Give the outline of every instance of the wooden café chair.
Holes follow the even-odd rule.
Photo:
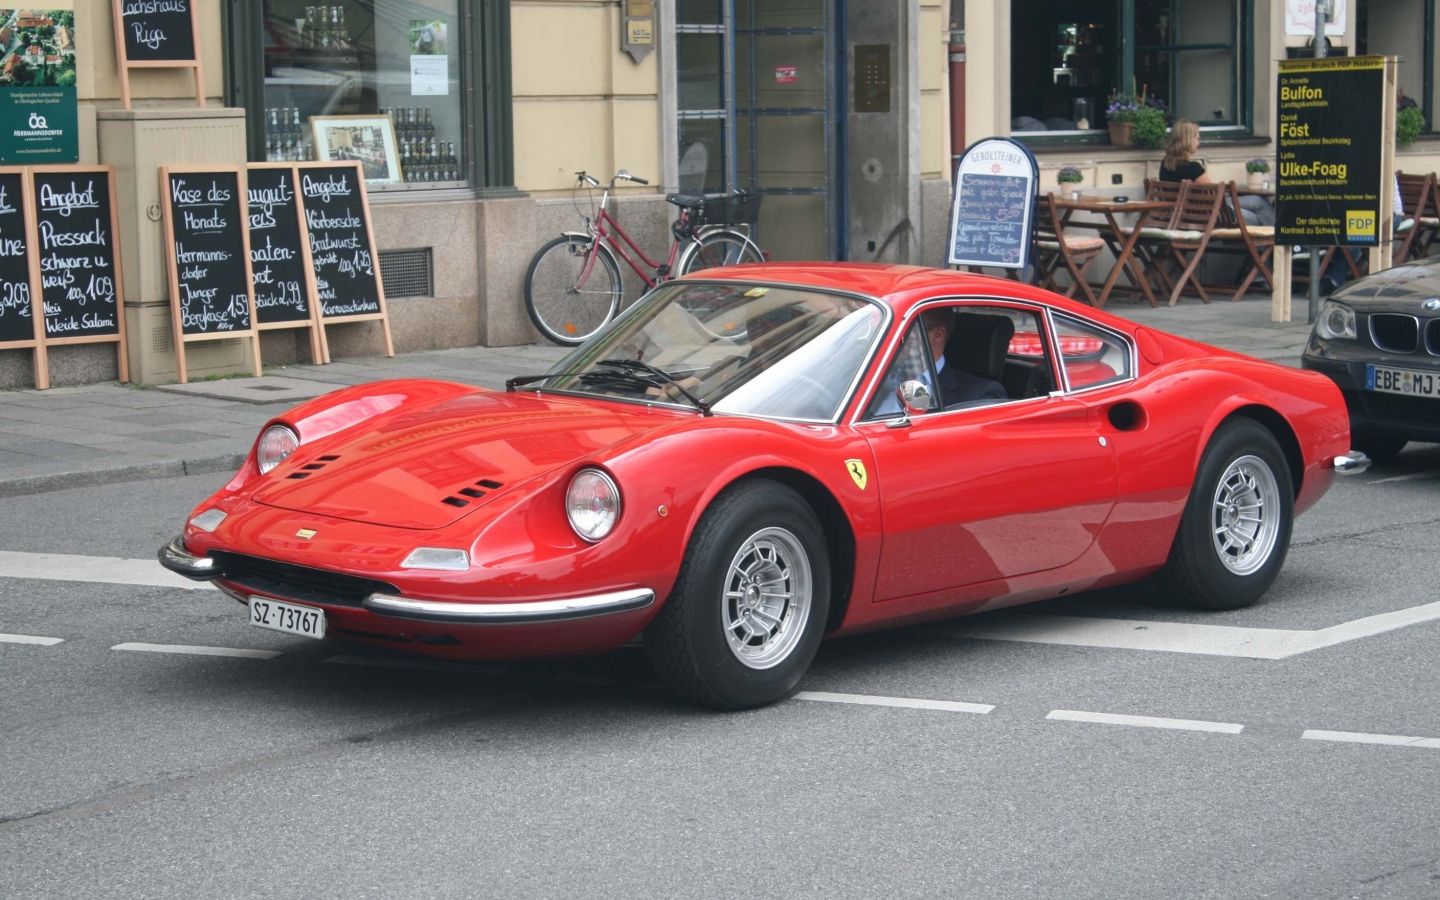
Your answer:
[[[1393,263],[1397,265],[1410,260],[1426,257],[1440,227],[1440,211],[1436,207],[1436,177],[1434,173],[1422,175],[1397,172],[1397,177],[1402,208],[1395,211],[1401,218],[1396,227]]]
[[[1167,292],[1173,289],[1173,282],[1164,271],[1160,261],[1167,239],[1167,234],[1172,225],[1178,209],[1178,204],[1186,182],[1169,182],[1146,178],[1144,184],[1146,201],[1166,204],[1161,207],[1145,210],[1131,229],[1124,231],[1128,235],[1134,227],[1140,229],[1141,233],[1134,248],[1135,265],[1139,267],[1146,278],[1158,284]],[[1110,250],[1118,256],[1120,248],[1113,245]]]
[[[1239,281],[1231,299],[1238,300],[1245,295],[1257,278],[1262,279],[1268,288],[1273,289],[1272,259],[1275,246],[1275,226],[1247,224],[1240,210],[1240,194],[1235,181],[1225,184],[1219,224],[1213,229],[1210,251],[1243,255],[1243,278]]]
[[[1087,270],[1105,247],[1105,243],[1100,237],[1085,237],[1066,234],[1063,228],[1063,220],[1057,208],[1054,193],[1048,193],[1038,202],[1035,229],[1036,280],[1043,287],[1072,298],[1077,289],[1082,292],[1084,299],[1093,306],[1097,304],[1096,296],[1086,277]],[[1068,284],[1062,286],[1058,277],[1062,268],[1068,276]]]
[[[1168,228],[1158,229],[1154,237],[1154,269],[1172,286],[1169,303],[1174,306],[1187,287],[1191,287],[1204,303],[1211,301],[1196,272],[1212,239],[1224,197],[1224,184],[1201,184],[1187,180],[1181,184],[1180,195]],[[1174,265],[1178,271],[1172,279],[1165,271],[1165,265]],[[1142,232],[1142,244],[1151,237]]]

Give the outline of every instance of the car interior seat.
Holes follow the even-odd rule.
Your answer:
[[[1004,384],[1005,365],[1009,346],[1014,333],[1013,321],[1005,316],[974,313],[956,313],[955,325],[944,351],[947,366],[955,366],[964,372]],[[1016,397],[1007,384],[1007,396]]]

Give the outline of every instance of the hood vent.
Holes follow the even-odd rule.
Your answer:
[[[484,497],[486,493],[502,487],[502,483],[489,479],[481,479],[472,485],[460,489],[453,495],[443,498],[440,502],[459,508],[467,507],[472,499],[479,499]]]
[[[298,480],[306,478],[311,474],[325,468],[328,463],[338,460],[340,457],[337,455],[327,455],[318,457],[312,462],[302,466],[300,470],[293,472],[286,477],[293,480]]]

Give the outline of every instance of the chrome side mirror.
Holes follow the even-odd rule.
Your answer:
[[[931,407],[931,395],[930,388],[923,382],[919,380],[908,380],[901,383],[896,390],[902,411],[908,416],[928,411]]]

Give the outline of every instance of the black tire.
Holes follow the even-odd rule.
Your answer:
[[[773,481],[757,480],[739,484],[720,496],[703,515],[690,542],[675,586],[663,609],[645,632],[645,649],[661,681],[673,692],[704,705],[730,711],[774,703],[793,692],[812,661],[822,639],[829,609],[830,591],[828,550],[816,514],[795,491]],[[778,617],[768,608],[765,617],[778,622],[769,638],[750,632],[766,595],[757,585],[781,583],[774,577],[788,558],[782,590],[787,587],[792,600],[781,602]],[[809,599],[802,612],[801,588],[808,575]],[[762,577],[750,583],[745,577],[747,560],[759,560],[747,570]],[[767,544],[779,554],[767,564],[764,558]],[[747,617],[746,603],[750,604],[756,618]]]
[[[591,244],[590,239],[577,235],[562,235],[546,243],[532,258],[525,278],[525,306],[530,319],[540,333],[553,342],[565,346],[578,346],[594,334],[615,316],[622,294],[622,284],[618,265],[605,245],[596,246],[594,260],[587,275],[585,269]]]
[[[1272,432],[1253,420],[1242,418],[1226,421],[1214,434],[1203,457],[1166,564],[1157,577],[1157,584],[1167,596],[1185,605],[1206,610],[1232,610],[1251,605],[1265,593],[1278,575],[1288,550],[1293,524],[1294,491],[1291,474],[1282,451]],[[1258,526],[1245,517],[1246,509],[1258,509]],[[1247,552],[1244,533],[1253,526],[1256,532]],[[1246,502],[1247,498],[1262,500],[1258,508]]]
[[[1363,452],[1375,463],[1385,463],[1393,461],[1407,444],[1407,439],[1395,437],[1357,433],[1352,436],[1352,444],[1354,448]]]
[[[757,263],[763,261],[755,245],[741,233],[732,231],[720,231],[707,234],[700,238],[697,246],[690,250],[680,264],[679,276],[710,268],[745,263]]]

